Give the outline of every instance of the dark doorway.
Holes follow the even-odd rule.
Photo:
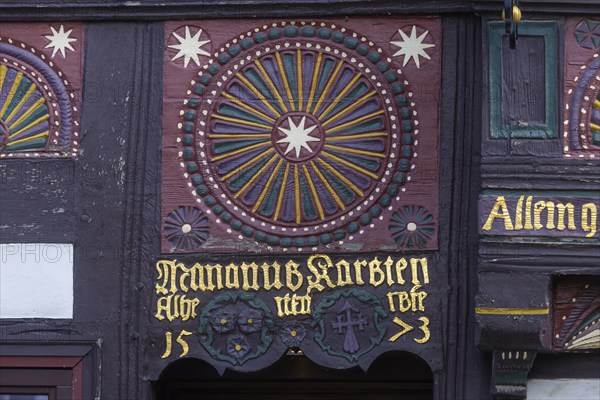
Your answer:
[[[226,371],[222,377],[207,363],[194,359],[186,359],[175,362],[165,369],[156,385],[156,400],[197,400],[201,399],[222,400],[279,400],[283,399],[290,400],[387,400],[391,399],[414,400],[433,400],[433,377],[430,369],[426,363],[418,357],[404,353],[389,353],[378,358],[366,373],[358,368],[343,370],[337,370],[321,367],[302,355],[286,355],[274,365],[262,371],[251,373],[243,373]]]

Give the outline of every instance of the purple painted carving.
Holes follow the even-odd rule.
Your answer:
[[[596,49],[600,47],[600,22],[591,20],[582,20],[575,29],[575,36],[578,44],[582,47],[588,49]]]
[[[438,127],[440,72],[439,19],[412,20],[408,19],[370,28],[371,21],[236,21],[230,27],[219,21],[191,21],[166,23],[165,28],[165,92],[163,127],[163,215],[184,205],[200,207],[209,220],[212,238],[201,245],[208,252],[237,251],[239,243],[259,251],[304,251],[325,248],[336,251],[350,245],[357,251],[409,248],[389,234],[387,225],[392,213],[404,204],[418,204],[430,211],[433,224],[437,222]],[[415,192],[413,185],[414,170],[427,175]],[[438,246],[434,230],[431,238],[422,247],[432,250]],[[172,244],[165,236],[162,251],[172,251]],[[435,95],[433,100],[424,98],[425,93]]]
[[[343,348],[347,353],[354,354],[361,349],[355,334],[354,327],[358,327],[359,331],[363,331],[368,322],[364,317],[357,309],[353,307],[349,300],[346,300],[339,311],[335,322],[332,322],[332,327],[337,330],[339,334],[345,333]],[[354,314],[357,318],[352,318]]]

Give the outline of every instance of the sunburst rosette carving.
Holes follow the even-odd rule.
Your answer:
[[[371,229],[381,220],[384,212],[400,194],[413,166],[416,124],[406,80],[383,50],[356,33],[334,25],[311,23],[287,24],[281,23],[256,29],[225,44],[201,70],[193,81],[182,112],[181,130],[182,166],[194,189],[193,193],[215,221],[226,225],[228,233],[276,247],[313,248],[346,241]]]
[[[10,38],[0,36],[0,157],[25,157],[45,155],[62,156],[77,155],[77,122],[72,119],[78,110],[72,103],[74,95],[66,78],[53,62],[40,51],[29,45]]]

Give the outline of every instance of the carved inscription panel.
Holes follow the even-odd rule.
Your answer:
[[[184,356],[204,359],[221,372],[226,368],[249,371],[269,366],[290,349],[301,352],[320,364],[337,368],[366,367],[383,352],[397,350],[414,352],[433,365],[440,362],[441,318],[439,291],[442,283],[435,279],[438,241],[439,137],[441,26],[438,18],[371,18],[343,20],[235,20],[166,22],[165,27],[161,242],[163,255],[152,268],[155,281],[149,350],[156,362],[148,366],[151,377],[159,373],[161,367]]]

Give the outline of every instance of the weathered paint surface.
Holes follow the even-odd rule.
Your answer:
[[[185,56],[172,60],[177,55],[176,38],[166,34],[167,23],[147,20],[191,21],[201,15],[204,23],[213,18],[259,15],[278,20],[314,16],[317,5],[290,1],[281,9],[269,1],[220,4],[157,3],[101,4],[43,2],[61,7],[42,7],[10,1],[2,2],[2,19],[40,21],[60,32],[61,23],[68,32],[73,25],[66,20],[85,20],[85,49],[70,41],[86,60],[73,66],[83,68],[82,137],[77,158],[6,159],[0,160],[0,240],[4,243],[74,243],[74,320],[2,320],[0,332],[2,343],[29,343],[19,351],[56,356],[56,350],[36,343],[70,343],[60,348],[61,354],[79,354],[81,342],[103,356],[86,362],[93,374],[82,377],[90,397],[130,399],[150,398],[152,390],[146,376],[147,354],[164,355],[165,328],[149,328],[156,314],[156,261],[174,258],[162,234],[166,216],[181,207],[176,201],[171,211],[161,209],[170,193],[161,193],[162,89],[163,66],[168,62],[179,62],[179,71],[185,70]],[[317,13],[335,18],[348,14],[351,24],[355,15],[404,14],[410,12],[441,14],[441,40],[435,43],[441,58],[439,161],[439,199],[439,212],[435,215],[437,251],[432,248],[411,252],[411,257],[422,251],[429,257],[437,280],[430,283],[431,289],[445,296],[443,301],[426,307],[445,310],[440,318],[442,348],[434,352],[442,364],[435,371],[435,399],[487,397],[491,364],[473,344],[479,337],[481,349],[494,350],[500,345],[550,351],[552,347],[552,296],[554,275],[597,275],[597,248],[581,240],[546,243],[511,237],[487,238],[479,243],[478,230],[483,224],[475,208],[480,185],[486,190],[512,190],[520,194],[530,190],[597,191],[599,162],[586,151],[569,158],[564,148],[564,138],[491,140],[485,128],[489,123],[486,106],[487,50],[485,22],[476,11],[495,21],[499,20],[497,2],[443,2],[426,1],[410,3],[388,1],[380,2],[330,2]],[[578,39],[568,35],[588,16],[592,0],[573,2],[536,2],[527,15],[557,23],[558,58],[561,66],[567,63]],[[35,23],[25,23],[22,29],[24,42],[37,42],[51,58],[52,48],[45,48],[51,31],[37,32]],[[188,266],[200,259],[204,266],[227,258],[209,252],[177,258]],[[297,257],[289,251],[272,256],[266,253],[260,257],[285,263],[291,258],[304,265],[312,251]],[[564,81],[569,85],[592,55],[569,67]],[[179,356],[179,332],[172,332],[172,357]],[[169,134],[176,135],[177,111],[169,116]],[[333,254],[334,258],[354,259],[358,256],[349,251]],[[182,102],[190,86],[186,77],[183,90],[174,95]],[[560,99],[560,108],[570,103],[561,94],[543,93]],[[582,355],[564,362],[571,367],[579,365]],[[173,165],[181,184],[188,192],[192,190]],[[435,61],[421,59],[421,70]],[[70,84],[75,77],[61,66]],[[226,261],[238,262],[232,251]],[[479,285],[480,295],[475,303],[474,294]],[[411,338],[412,330],[398,339]],[[74,53],[65,48],[67,60]],[[479,321],[481,335],[473,327]],[[181,341],[192,343],[185,334]],[[177,34],[185,38],[185,28]],[[188,69],[196,63],[190,58]],[[182,147],[170,142],[172,149]],[[379,252],[365,252],[369,257]]]

